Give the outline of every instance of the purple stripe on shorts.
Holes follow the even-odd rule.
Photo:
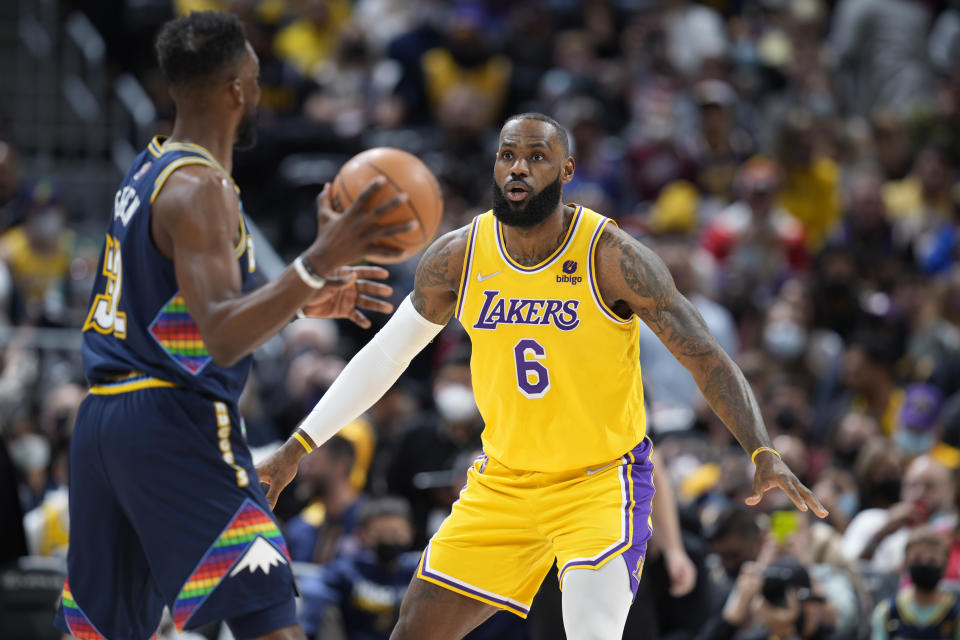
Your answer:
[[[597,567],[612,556],[622,554],[630,573],[632,593],[635,597],[639,582],[640,571],[651,531],[648,525],[654,490],[652,482],[653,468],[649,458],[651,447],[650,438],[645,438],[624,457],[627,464],[622,465],[619,471],[624,492],[624,530],[621,537],[622,543],[613,546],[595,559],[570,561],[563,566],[560,573],[561,580],[567,570],[579,567]],[[630,527],[632,521],[632,533]]]
[[[485,600],[495,603],[525,616],[529,613],[529,607],[525,607],[514,603],[496,595],[480,591],[476,588],[463,582],[454,580],[429,570],[429,559],[430,545],[428,544],[423,557],[421,565],[421,570],[422,574],[432,579]]]
[[[649,458],[651,447],[649,439],[645,438],[630,454],[637,460],[631,467],[631,480],[633,484],[635,505],[632,511],[633,527],[633,538],[630,545],[623,554],[630,575],[632,592],[635,598],[643,565],[647,544],[652,532],[649,525],[654,489],[652,480],[653,466]]]

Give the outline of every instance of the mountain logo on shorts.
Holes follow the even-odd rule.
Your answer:
[[[251,574],[261,570],[265,575],[269,575],[271,568],[288,563],[285,557],[270,543],[264,537],[257,537],[244,554],[235,565],[229,576],[234,577],[245,569],[249,570]]]

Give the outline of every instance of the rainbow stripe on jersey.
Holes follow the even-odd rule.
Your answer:
[[[194,375],[198,374],[212,359],[204,344],[200,333],[188,310],[181,294],[177,292],[160,311],[148,329],[151,334],[165,351],[181,366]]]
[[[74,600],[69,584],[69,580],[65,579],[61,597],[61,602],[65,619],[71,635],[81,640],[105,640],[104,636],[96,629]]]
[[[176,627],[181,632],[193,613],[214,590],[257,537],[263,537],[281,552],[289,563],[290,558],[284,539],[274,520],[248,498],[230,522],[204,556],[179,593],[173,607],[173,615]]]

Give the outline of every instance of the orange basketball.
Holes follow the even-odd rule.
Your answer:
[[[398,224],[412,220],[418,221],[419,225],[415,230],[384,240],[383,244],[403,250],[403,255],[389,260],[376,260],[380,262],[399,262],[407,259],[422,250],[434,237],[441,221],[443,209],[442,197],[437,179],[428,167],[417,157],[405,151],[389,147],[378,147],[359,153],[344,164],[334,179],[331,188],[331,200],[334,210],[344,212],[372,179],[383,175],[387,182],[376,192],[370,202],[372,207],[387,201],[402,192],[407,195],[407,201],[382,215],[379,224]]]

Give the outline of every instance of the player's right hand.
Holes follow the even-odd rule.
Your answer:
[[[406,201],[406,194],[400,194],[377,206],[370,206],[371,200],[386,181],[383,177],[377,177],[370,182],[343,214],[335,212],[332,206],[330,184],[325,185],[317,200],[317,217],[318,223],[317,236],[313,244],[306,253],[306,257],[321,275],[325,275],[342,266],[351,264],[366,257],[374,259],[391,259],[403,254],[402,249],[389,247],[382,242],[392,236],[414,230],[418,225],[417,221],[388,225],[378,224],[381,216]]]
[[[790,498],[798,510],[805,512],[811,509],[818,518],[824,518],[829,514],[817,497],[798,479],[780,457],[769,452],[765,452],[757,457],[753,485],[753,494],[745,499],[745,503],[750,506],[755,506],[761,501],[765,492],[776,487],[781,488],[786,495]]]
[[[299,462],[306,452],[302,445],[291,437],[286,443],[257,466],[256,470],[260,483],[266,494],[266,498],[271,508],[274,508],[281,492],[296,476]]]

